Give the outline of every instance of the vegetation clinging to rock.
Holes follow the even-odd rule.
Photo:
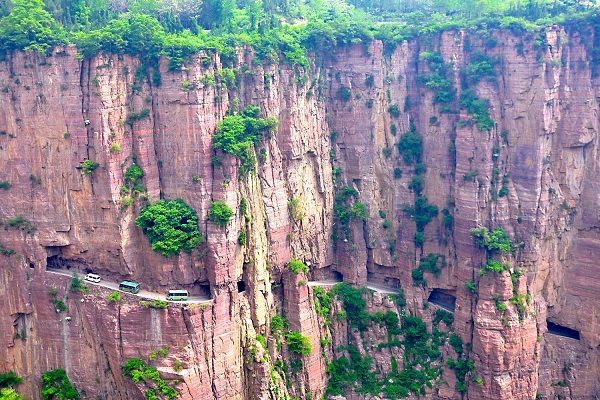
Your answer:
[[[140,215],[136,220],[136,225],[142,228],[152,245],[152,249],[168,257],[179,254],[181,249],[189,253],[205,240],[198,230],[198,218],[196,212],[180,199],[168,200],[170,201],[161,200],[149,205],[140,211]]]

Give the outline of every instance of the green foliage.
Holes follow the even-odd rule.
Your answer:
[[[523,293],[525,294],[516,294],[508,300],[516,307],[519,318],[521,321],[527,314],[527,306],[531,300],[531,295]]]
[[[140,304],[144,307],[148,308],[161,309],[167,309],[168,307],[168,302],[163,300],[157,299],[156,298],[153,302],[147,301],[141,301]]]
[[[445,257],[440,254],[429,253],[426,257],[420,259],[419,267],[412,271],[412,276],[414,285],[426,285],[426,282],[423,278],[423,273],[426,271],[431,273],[437,277],[441,274],[441,268],[445,267],[446,265]]]
[[[399,105],[393,104],[395,105],[391,105],[388,107],[388,111],[393,118],[398,118],[400,115],[400,110],[398,106]]]
[[[484,269],[486,271],[488,271],[496,273],[500,273],[510,268],[510,264],[506,262],[501,262],[497,260],[493,259],[489,259],[486,263]]]
[[[356,348],[350,344],[346,350],[349,357],[345,355],[332,361],[327,370],[330,377],[326,395],[341,395],[350,391],[360,394],[377,394],[384,391],[389,398],[407,397],[410,392],[419,395],[425,394],[425,387],[431,387],[431,381],[437,378],[441,372],[439,367],[431,368],[433,362],[442,357],[438,349],[443,343],[443,332],[437,331],[433,337],[428,334],[426,322],[417,317],[403,315],[400,322],[396,312],[390,310],[384,314],[380,312],[372,315],[365,311],[366,302],[362,296],[365,290],[351,287],[344,282],[335,286],[329,294],[341,297],[347,318],[351,326],[362,331],[368,329],[368,324],[372,321],[386,326],[388,333],[388,343],[381,343],[378,348],[391,347],[404,347],[403,371],[398,371],[398,364],[393,358],[391,372],[386,376],[380,376],[371,366],[372,362],[369,357],[362,357]],[[398,304],[402,309],[407,303],[401,290],[398,296]],[[396,340],[393,335],[403,335],[404,341]],[[344,351],[343,347],[337,351]]]
[[[501,228],[496,228],[490,232],[485,226],[480,228],[473,228],[470,232],[478,246],[485,249],[490,253],[506,253],[514,251],[521,244],[515,244]]]
[[[78,278],[77,274],[74,271],[70,287],[71,292],[76,292],[80,291],[84,293],[87,289],[87,287],[86,286],[82,284],[83,280],[83,279]]]
[[[134,164],[127,168],[124,178],[126,184],[129,189],[133,189],[135,193],[136,192],[144,192],[145,190],[142,184],[142,179],[144,176],[144,172],[140,166]]]
[[[16,253],[16,251],[12,249],[8,248],[1,242],[0,243],[0,254],[5,256],[9,257]]]
[[[256,341],[258,341],[261,345],[264,348],[262,349],[267,349],[267,345],[266,340],[264,336],[260,334],[257,334],[256,337]]]
[[[0,388],[0,399],[5,400],[26,400],[22,397],[18,394],[13,388]]]
[[[238,239],[238,244],[239,244],[243,246],[246,244],[247,239],[247,235],[246,231],[242,230],[239,232]]]
[[[287,268],[295,274],[297,275],[301,272],[304,272],[304,274],[308,274],[309,272],[309,267],[301,261],[296,259],[292,258],[288,264],[287,263]]]
[[[347,102],[351,99],[352,95],[350,91],[346,86],[342,85],[341,84],[336,93],[336,98],[341,101],[343,102]]]
[[[477,284],[472,277],[469,281],[464,284],[465,289],[469,290],[471,293],[476,294],[477,294],[478,290],[477,288]]]
[[[4,225],[5,230],[8,230],[9,227],[19,230],[25,231],[27,233],[32,235],[38,228],[20,214],[15,217],[2,221],[0,219],[0,226]]]
[[[219,201],[215,201],[211,203],[211,207],[209,213],[209,218],[217,225],[221,227],[225,227],[233,215],[233,210],[229,207],[225,201],[221,200]]]
[[[490,80],[496,80],[496,72],[493,66],[498,64],[498,61],[488,56],[480,51],[473,51],[470,56],[470,63],[466,66],[465,71],[466,79],[469,86],[477,84],[481,79],[485,77]]]
[[[395,168],[394,171],[394,178],[396,179],[400,179],[402,176],[402,170],[399,168]]]
[[[180,199],[166,201],[160,200],[147,206],[140,211],[140,215],[136,220],[136,225],[142,228],[151,243],[153,250],[162,254],[167,257],[179,254],[181,248],[188,253],[199,246],[204,240],[198,229],[198,218],[196,212]]]
[[[433,325],[438,325],[440,321],[441,322],[444,322],[445,325],[450,328],[452,325],[454,320],[454,316],[452,313],[442,309],[437,309],[435,313],[433,321]]]
[[[371,367],[372,359],[367,356],[363,358],[355,347],[350,345],[347,349],[350,359],[344,356],[332,361],[326,370],[330,376],[326,395],[344,395],[344,390],[353,389],[359,393],[377,393],[381,385]],[[357,382],[359,387],[354,388]]]
[[[254,145],[261,143],[263,133],[269,133],[275,130],[279,122],[273,116],[266,119],[259,118],[260,108],[250,105],[237,114],[226,116],[222,121],[217,124],[216,132],[213,135],[213,146],[217,149],[229,154],[234,154],[238,156],[242,163],[240,170],[241,173],[245,173],[253,169],[256,164],[256,160],[254,154]]]
[[[0,52],[5,54],[14,50],[37,51],[45,53],[54,46],[65,43],[66,38],[65,33],[48,12],[44,10],[44,3],[40,0],[12,0],[12,8],[11,12],[0,20]]]
[[[276,315],[272,318],[271,323],[271,330],[274,332],[280,332],[288,328],[288,323],[286,319],[282,316],[280,315]]]
[[[473,170],[463,175],[464,182],[465,181],[474,181],[477,176],[478,176],[479,172],[478,170]]]
[[[449,344],[453,347],[457,354],[461,354],[463,350],[462,345],[463,347],[463,343],[461,337],[454,333],[452,333],[449,337]]]
[[[76,388],[70,383],[66,373],[63,369],[55,369],[57,370],[46,371],[41,377],[42,385],[41,394],[44,399],[54,399],[58,400],[75,399],[79,399],[80,395]]]
[[[415,201],[414,206],[406,203],[403,207],[403,211],[408,215],[415,221],[417,227],[417,231],[422,232],[424,228],[432,219],[438,215],[438,210],[437,206],[429,203],[427,197],[423,196],[418,196]]]
[[[0,189],[8,190],[13,186],[7,181],[0,181]]]
[[[494,122],[490,117],[488,113],[489,105],[489,100],[485,99],[479,99],[476,94],[474,89],[466,89],[461,93],[460,100],[460,104],[461,108],[466,109],[472,116],[473,121],[477,126],[480,131],[490,131],[494,126]]]
[[[303,335],[299,332],[293,331],[289,332],[285,335],[288,346],[289,351],[294,354],[299,354],[307,356],[311,353],[312,349],[312,345],[309,337]]]
[[[454,219],[452,215],[448,209],[444,208],[442,211],[442,222],[445,228],[450,229],[452,229]]]
[[[403,157],[405,164],[412,165],[421,161],[422,153],[422,139],[421,135],[416,132],[411,130],[400,137],[400,141],[396,144],[400,153]]]
[[[50,301],[54,304],[56,311],[60,313],[61,312],[67,311],[67,307],[64,302],[58,299],[51,299]]]
[[[334,217],[339,220],[343,232],[346,237],[349,235],[348,225],[350,221],[354,221],[359,222],[365,220],[368,216],[368,209],[363,203],[356,201],[350,201],[358,198],[358,192],[354,189],[345,185],[339,192],[334,199]],[[334,238],[337,238],[337,231],[334,229]]]
[[[82,175],[86,176],[91,174],[93,171],[99,167],[99,163],[86,159],[81,163],[81,167]]]
[[[121,148],[119,144],[115,142],[114,144],[113,142],[109,150],[110,154],[116,154],[120,152],[121,150]]]
[[[350,220],[357,221],[366,220],[368,216],[368,210],[365,204],[364,204],[360,202],[355,202],[352,206],[349,211],[349,214]]]
[[[166,347],[161,347],[161,349],[159,349],[158,354],[162,357],[166,357],[168,354],[168,348]]]
[[[128,114],[126,121],[127,124],[131,126],[136,122],[150,117],[150,110],[148,109],[144,109],[139,112],[132,112]]]
[[[288,209],[292,218],[297,221],[301,220],[305,217],[304,216],[302,205],[300,199],[296,198],[293,198],[288,201]]]
[[[458,360],[451,359],[451,358],[447,360],[448,367],[454,371],[457,379],[456,388],[461,392],[465,392],[466,388],[465,383],[466,375],[474,371],[474,362],[464,357],[459,357]]]
[[[350,286],[344,282],[339,284],[335,285],[331,292],[332,295],[335,295],[342,299],[343,303],[343,307],[346,313],[347,319],[353,327],[358,329],[361,331],[365,331],[368,327],[371,318],[368,312],[365,310],[366,306],[366,302],[363,298],[363,294],[366,293],[366,289],[360,289]]]
[[[315,299],[315,307],[317,314],[325,318],[327,322],[329,319],[329,313],[331,308],[332,298],[329,292],[319,286],[315,286],[312,290],[313,290],[313,295]]]
[[[408,187],[411,190],[418,196],[421,194],[424,187],[425,182],[425,178],[421,175],[413,175],[409,184]]]
[[[0,388],[4,388],[13,386],[22,383],[23,379],[17,376],[17,374],[13,371],[9,371],[8,373],[4,374],[0,374]]]
[[[447,70],[448,68],[439,52],[434,53],[425,51],[420,54],[420,59],[424,61],[428,66],[432,74],[422,74],[417,77],[417,83],[426,88],[435,92],[433,102],[435,104],[446,104],[454,100],[455,100],[456,94],[451,81],[446,78]]]
[[[121,295],[119,292],[115,291],[108,295],[108,301],[113,302],[120,303],[121,301]]]
[[[167,399],[175,399],[180,395],[175,388],[174,388],[161,378],[159,373],[156,369],[149,366],[139,358],[130,358],[121,366],[124,376],[131,379],[133,382],[137,383],[141,381],[148,385],[151,381],[155,384],[153,390],[158,390]],[[148,399],[148,390],[146,393]]]

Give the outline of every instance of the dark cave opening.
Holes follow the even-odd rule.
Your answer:
[[[245,282],[242,280],[241,280],[237,282],[237,285],[238,293],[241,293],[245,291],[246,287]]]
[[[448,311],[453,312],[455,311],[456,304],[456,298],[455,291],[434,288],[430,294],[428,300],[429,302],[438,306]]]
[[[559,336],[580,340],[580,332],[576,330],[556,324],[548,320],[547,321],[547,333]]]

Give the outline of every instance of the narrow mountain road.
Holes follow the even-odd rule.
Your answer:
[[[376,292],[384,294],[397,294],[400,292],[396,289],[382,285],[375,284],[373,283],[367,282],[367,288]],[[327,280],[325,281],[312,281],[308,282],[308,286],[332,286],[342,282],[331,280]]]
[[[152,292],[145,290],[140,290],[139,294],[126,293],[146,299],[157,300],[166,300],[166,294]],[[190,304],[207,303],[212,301],[210,298],[197,296],[189,296],[187,301],[174,301],[171,303],[184,304]],[[119,283],[110,282],[102,279],[99,283],[96,283],[88,281],[84,281],[85,285],[95,285],[118,291],[119,289]],[[57,274],[73,278],[73,273],[75,272],[78,278],[83,279],[85,278],[85,274],[77,273],[78,272],[56,269],[47,268],[46,272]]]

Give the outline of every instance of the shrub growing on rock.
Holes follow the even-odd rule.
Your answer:
[[[233,210],[227,205],[225,201],[216,201],[211,203],[211,207],[209,213],[209,218],[219,226],[225,227],[233,215]]]
[[[57,369],[55,370],[47,371],[42,376],[42,387],[41,394],[44,399],[79,399],[80,395],[76,388],[71,384],[64,369]]]
[[[291,353],[304,355],[307,356],[311,353],[312,349],[312,345],[309,337],[302,335],[301,332],[293,331],[286,334],[286,339],[288,346],[288,348]]]
[[[176,199],[168,201],[160,200],[148,206],[141,210],[140,215],[136,220],[136,225],[142,228],[152,245],[153,250],[162,254],[167,257],[179,254],[181,249],[187,252],[190,252],[203,242],[203,238],[198,229],[198,218],[196,212],[191,208],[181,199]]]

